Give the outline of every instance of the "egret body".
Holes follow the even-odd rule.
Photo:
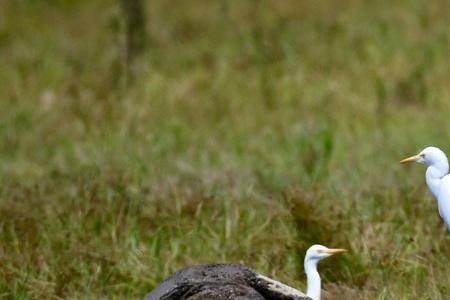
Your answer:
[[[448,160],[444,152],[438,148],[434,147],[427,147],[418,154],[401,160],[400,163],[415,162],[423,164],[427,166],[427,169],[425,175],[426,183],[431,193],[437,201],[439,213],[446,225],[448,230],[450,231],[450,176],[448,176],[449,167]]]

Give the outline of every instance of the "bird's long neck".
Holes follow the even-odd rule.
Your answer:
[[[425,176],[427,185],[430,191],[436,199],[439,191],[439,187],[442,177],[443,177],[448,174],[448,170],[449,168],[447,160],[442,162],[431,165],[427,168]]]
[[[314,300],[320,300],[321,288],[321,279],[319,274],[317,270],[317,261],[313,260],[307,260],[309,261],[305,261],[304,265],[305,271],[307,278],[307,296],[313,299]]]

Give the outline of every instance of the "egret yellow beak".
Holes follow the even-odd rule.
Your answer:
[[[418,160],[422,157],[419,155],[414,155],[416,156],[412,156],[404,159],[399,162],[402,163],[413,162]]]
[[[332,255],[340,253],[347,252],[347,250],[345,249],[341,249],[337,248],[339,249],[333,249],[319,250],[319,252],[330,254]]]

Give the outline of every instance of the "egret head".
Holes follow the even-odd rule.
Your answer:
[[[407,158],[406,158],[400,161],[400,163],[415,162],[427,165],[428,166],[435,165],[443,163],[447,164],[447,158],[443,151],[438,148],[434,147],[428,147],[424,149],[418,154]]]
[[[321,245],[312,245],[307,251],[305,257],[305,263],[309,261],[313,261],[317,262],[323,259],[338,253],[346,252],[348,250],[344,249],[331,249]]]

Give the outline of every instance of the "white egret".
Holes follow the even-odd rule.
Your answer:
[[[315,300],[320,300],[321,290],[321,279],[319,274],[317,270],[317,265],[319,261],[335,254],[345,252],[345,249],[330,249],[324,246],[320,245],[313,245],[307,250],[304,261],[304,268],[307,278],[307,296]]]
[[[448,230],[450,231],[450,176],[448,176],[449,167],[448,160],[443,151],[435,147],[427,147],[418,154],[401,160],[400,163],[415,162],[423,164],[427,166],[425,177],[428,188],[437,201],[438,205],[439,214],[446,224]]]

